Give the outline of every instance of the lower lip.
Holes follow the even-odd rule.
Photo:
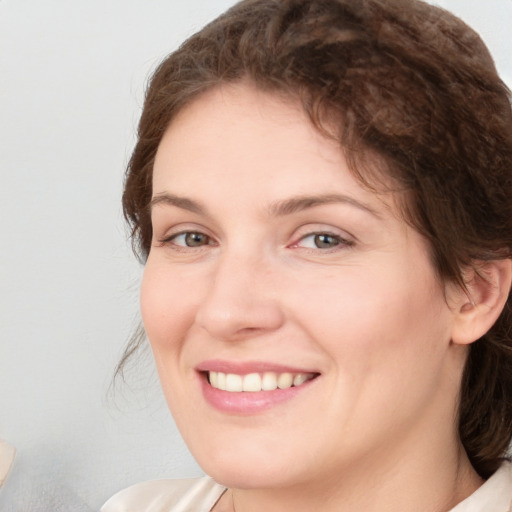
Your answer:
[[[229,392],[213,388],[209,383],[204,374],[201,374],[201,382],[203,395],[208,403],[216,409],[224,413],[248,415],[260,412],[265,411],[282,403],[292,399],[305,390],[311,385],[316,378],[308,381],[296,387],[292,387],[285,389],[278,389],[270,391],[250,392]]]

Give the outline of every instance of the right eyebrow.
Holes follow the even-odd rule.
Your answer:
[[[195,213],[202,215],[207,215],[207,211],[205,207],[195,201],[188,198],[182,197],[167,193],[162,193],[154,196],[149,203],[149,208],[151,212],[155,206],[159,205],[163,205],[174,206]]]
[[[327,204],[348,204],[374,216],[380,219],[380,214],[373,208],[367,204],[350,196],[342,194],[329,194],[325,195],[299,196],[282,201],[278,201],[270,205],[270,211],[273,216],[283,216],[292,214],[304,210]]]

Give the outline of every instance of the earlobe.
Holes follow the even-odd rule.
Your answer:
[[[464,272],[464,278],[466,286],[466,291],[460,291],[457,305],[455,307],[455,320],[452,332],[452,343],[460,345],[469,344],[477,340],[487,333],[499,317],[504,307],[510,293],[512,278],[512,259],[502,259],[475,263],[475,265]]]

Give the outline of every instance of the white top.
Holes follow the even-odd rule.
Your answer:
[[[196,479],[168,480],[158,480],[141,483],[128,488],[115,495],[102,507],[100,512],[209,512],[222,495],[226,489],[208,477]],[[495,474],[470,496],[448,512],[512,512],[512,463],[505,462]]]
[[[156,480],[140,483],[130,487],[116,494],[103,505],[100,512],[209,512],[227,489],[207,477],[195,479]]]

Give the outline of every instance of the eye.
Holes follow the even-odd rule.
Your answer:
[[[350,246],[354,243],[336,235],[329,233],[312,233],[302,238],[297,242],[296,246],[311,249],[333,249],[341,245],[346,246]]]
[[[212,244],[211,238],[203,233],[190,231],[188,232],[182,232],[171,236],[161,241],[165,243],[169,242],[175,245],[183,247],[199,247]]]

